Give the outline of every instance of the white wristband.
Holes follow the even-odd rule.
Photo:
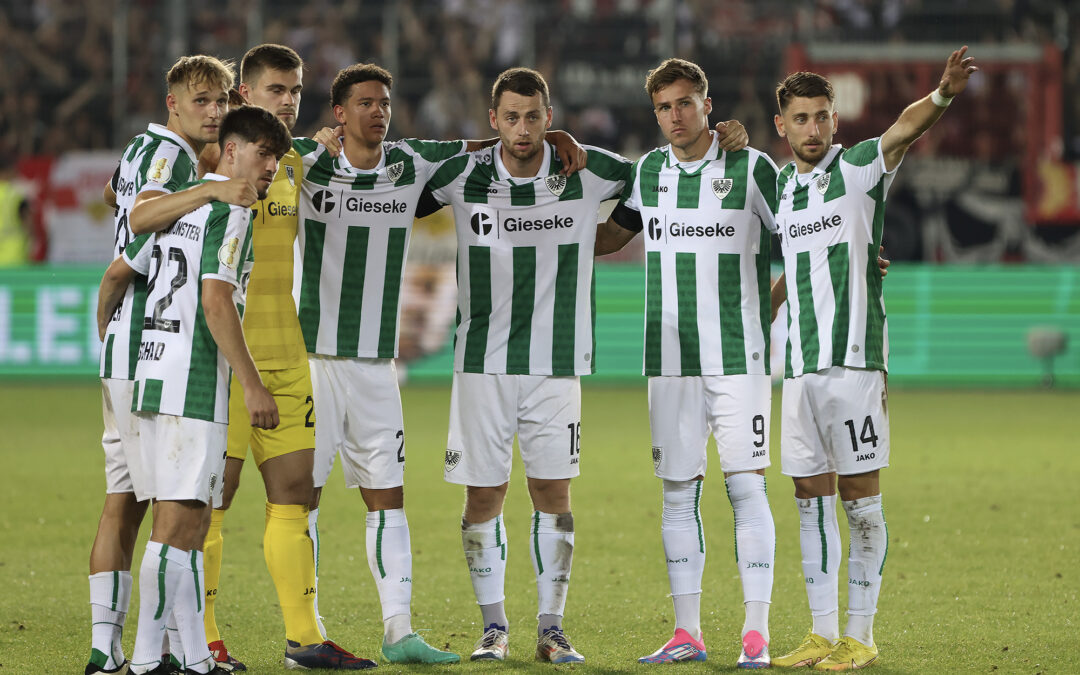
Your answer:
[[[931,92],[930,96],[933,103],[938,106],[944,108],[948,107],[951,103],[954,97],[945,97],[940,94],[938,89],[936,89]]]

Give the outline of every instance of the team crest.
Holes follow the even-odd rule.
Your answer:
[[[662,452],[662,448],[657,446],[652,446],[652,457],[655,469],[659,469],[663,456]]]
[[[167,183],[171,177],[171,169],[168,163],[168,159],[163,157],[156,160],[151,166],[147,176],[149,182],[161,184]]]
[[[713,192],[718,199],[723,200],[731,190],[733,186],[733,179],[729,178],[714,178],[711,183]]]
[[[234,237],[219,248],[218,255],[218,259],[221,264],[230,269],[236,269],[238,260],[237,251],[240,243],[238,238]]]
[[[294,167],[291,165],[286,165],[285,167],[286,175],[291,187],[295,187],[295,182]]]
[[[830,173],[825,173],[819,177],[816,182],[816,188],[819,193],[820,194],[824,195],[828,188],[830,183],[831,175]]]
[[[567,182],[566,177],[560,174],[548,176],[545,179],[545,184],[550,192],[557,197],[561,195],[565,189]]]
[[[386,175],[390,181],[395,183],[402,177],[404,170],[404,161],[399,161],[386,167]]]
[[[447,449],[445,455],[445,462],[444,462],[446,471],[453,471],[459,463],[461,458],[462,452]]]

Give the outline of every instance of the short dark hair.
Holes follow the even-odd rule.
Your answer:
[[[243,105],[231,109],[222,122],[219,135],[219,147],[223,152],[227,141],[237,139],[250,143],[266,143],[279,160],[290,150],[292,141],[290,133],[285,124],[272,113],[264,108],[253,105]]]
[[[544,107],[550,107],[550,98],[548,86],[542,75],[537,71],[529,68],[515,67],[504,71],[496,77],[492,90],[491,110],[496,110],[502,94],[506,92],[516,93],[522,96],[532,96],[539,93]]]
[[[826,97],[830,104],[834,102],[835,95],[832,85],[825,77],[812,72],[800,71],[789,75],[783,82],[779,83],[776,89],[776,96],[779,109],[782,114],[794,97],[807,98]]]
[[[352,85],[370,81],[382,82],[388,89],[392,89],[393,79],[389,71],[375,64],[355,64],[339,71],[332,84],[331,91],[331,106],[343,105],[349,95]]]
[[[658,91],[681,79],[689,81],[693,86],[695,91],[705,98],[708,94],[708,82],[704,72],[697,64],[683,59],[675,58],[668,58],[646,75],[645,89],[650,98]]]
[[[243,57],[240,64],[240,81],[251,85],[256,83],[264,70],[269,69],[284,71],[292,71],[303,67],[303,60],[294,50],[286,46],[268,43],[252,47]]]

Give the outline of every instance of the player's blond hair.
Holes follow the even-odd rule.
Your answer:
[[[180,86],[186,86],[190,88],[205,84],[212,86],[218,86],[227,91],[232,88],[234,81],[233,62],[229,60],[224,61],[215,57],[206,55],[182,56],[169,70],[166,76],[167,85],[170,91]]]
[[[668,58],[654,69],[648,72],[645,83],[645,89],[650,98],[658,91],[681,79],[689,81],[697,92],[705,99],[708,94],[708,82],[704,72],[697,64],[680,58]]]

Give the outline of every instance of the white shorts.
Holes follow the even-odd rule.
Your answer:
[[[493,487],[506,483],[511,475],[513,440],[517,434],[526,477],[542,479],[565,479],[579,476],[581,399],[579,378],[575,376],[557,377],[549,376],[465,373],[455,372],[453,378],[449,432],[444,467],[444,478],[448,482],[476,487]]]
[[[831,367],[820,371],[784,380],[782,398],[781,473],[794,477],[805,477],[834,472],[840,475],[854,475],[888,467],[890,447],[887,401],[886,375],[883,371],[839,367]]]
[[[218,423],[166,414],[135,412],[139,424],[142,464],[149,486],[149,494],[136,493],[137,499],[151,498],[170,501],[195,500],[217,507],[221,505],[227,441],[227,424]]]
[[[393,359],[342,358],[309,354],[315,413],[315,453],[313,479],[315,487],[323,487],[327,481],[336,457],[340,451],[346,487],[352,488],[383,489],[402,486],[405,460],[403,418],[396,368]]]
[[[102,441],[105,456],[106,494],[137,492],[134,485],[138,483],[145,487],[145,479],[141,471],[141,458],[139,452],[139,430],[137,417],[130,411],[134,386],[134,380],[102,378],[102,406],[104,426]]]
[[[734,375],[684,376],[655,376],[648,379],[649,409],[653,460],[656,476],[665,480],[685,481],[706,473],[707,462],[706,447],[710,433],[715,437],[722,469],[726,472],[750,471],[769,467],[769,424],[771,400],[771,379],[769,375],[740,374]]]

